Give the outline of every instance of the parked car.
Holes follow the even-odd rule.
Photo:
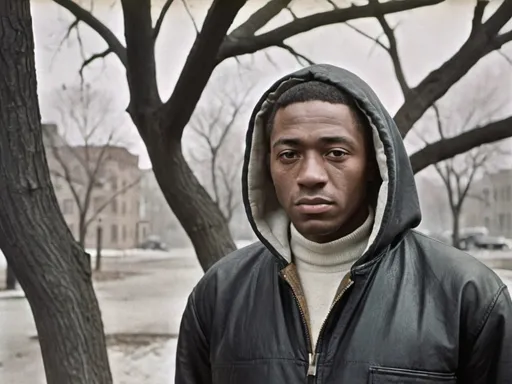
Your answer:
[[[475,247],[481,249],[505,250],[512,249],[511,244],[511,240],[505,238],[501,236],[497,237],[493,236],[479,236],[475,238],[474,243]]]
[[[146,240],[137,247],[138,249],[153,250],[159,250],[166,251],[169,249],[167,245],[167,244],[157,240]]]

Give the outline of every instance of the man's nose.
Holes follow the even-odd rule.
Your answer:
[[[303,159],[299,172],[297,181],[299,185],[309,188],[317,187],[325,185],[327,183],[328,179],[327,173],[325,169],[325,165],[322,156],[308,156]]]

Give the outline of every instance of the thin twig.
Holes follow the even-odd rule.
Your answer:
[[[500,50],[495,51],[500,55],[511,65],[512,65],[512,59],[505,54],[505,53]]]
[[[305,65],[299,60],[301,59],[307,62],[308,65],[313,65],[316,63],[310,59],[302,54],[301,54],[296,51],[290,46],[284,43],[282,43],[278,45],[278,46],[286,50],[292,54],[300,65]]]
[[[385,50],[388,52],[389,52],[389,47],[387,46],[379,40],[379,37],[375,38],[357,27],[353,26],[351,23],[347,22],[346,21],[345,25],[352,29],[363,36],[373,41],[380,46]]]
[[[182,2],[184,6],[186,11],[192,22],[195,29],[197,35],[199,35],[200,31],[196,22],[187,3],[187,0],[182,0]]]
[[[105,58],[107,56],[111,53],[113,53],[113,50],[109,47],[104,51],[100,53],[97,53],[92,55],[82,63],[82,65],[79,71],[79,74],[83,82],[83,72],[86,66],[87,66],[97,59],[101,58]]]

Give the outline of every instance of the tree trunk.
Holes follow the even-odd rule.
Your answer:
[[[101,270],[102,252],[102,229],[101,225],[98,225],[97,230],[97,238],[96,257],[95,270],[99,271]]]
[[[85,241],[87,233],[87,228],[85,225],[85,217],[82,218],[82,215],[80,215],[79,224],[79,244],[84,250],[85,248]]]
[[[457,248],[461,247],[460,246],[460,209],[454,208],[456,209],[452,209],[453,220],[452,231],[452,238],[453,246]]]
[[[0,85],[0,202],[0,246],[25,293],[33,314],[38,334],[48,383],[99,384],[112,383],[99,307],[92,287],[90,266],[86,255],[71,237],[60,211],[52,187],[42,139],[35,70],[33,34],[29,0],[0,0],[0,71],[2,78]]]
[[[222,257],[237,249],[231,235],[227,221],[219,208],[198,181],[183,156],[180,143],[175,141],[169,148],[165,148],[160,141],[147,146],[157,180],[172,210],[178,219],[192,242],[203,271],[207,270]]]
[[[16,282],[17,284],[16,278],[14,274],[14,272],[10,266],[8,264],[6,272],[6,289],[9,290],[15,290],[16,288]]]

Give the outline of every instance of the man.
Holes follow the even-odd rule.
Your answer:
[[[243,198],[250,223],[260,241],[227,256],[208,271],[192,292],[182,320],[177,352],[176,384],[235,384],[312,383],[337,384],[435,383],[498,384],[512,383],[512,306],[508,290],[496,275],[471,256],[411,230],[420,223],[420,212],[413,174],[400,134],[392,119],[368,85],[350,72],[328,65],[315,65],[287,76],[275,83],[257,104],[249,125],[243,176]]]

